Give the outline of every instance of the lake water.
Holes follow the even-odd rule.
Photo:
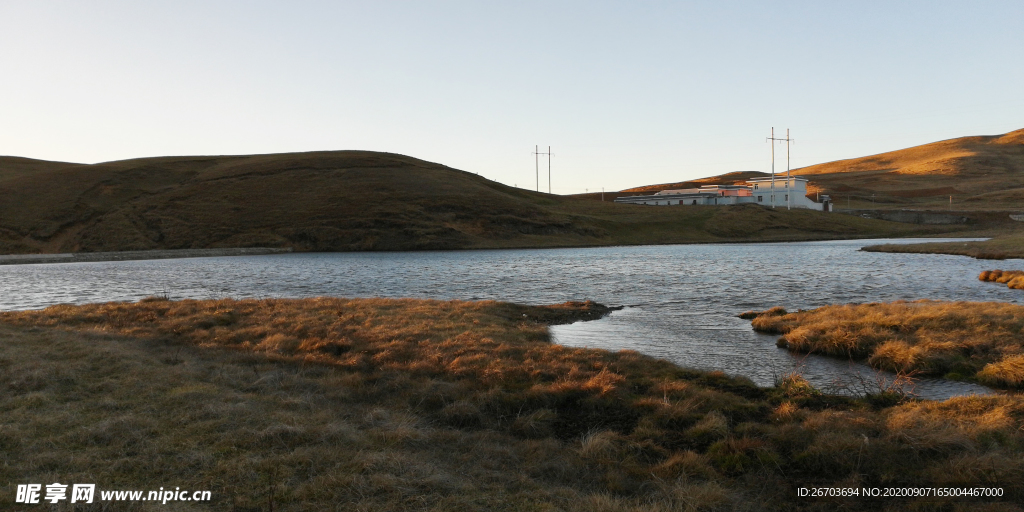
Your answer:
[[[923,299],[1022,302],[1024,292],[976,279],[982,269],[1023,267],[1021,260],[993,262],[958,256],[870,253],[859,251],[862,246],[885,242],[902,243],[916,240],[859,240],[791,243],[680,245],[567,249],[374,253],[315,253],[138,261],[0,266],[0,310],[38,309],[53,304],[135,300],[152,295],[166,295],[173,299],[238,297],[413,297],[447,299],[491,299],[532,304],[547,304],[586,299],[626,307],[603,319],[551,328],[556,342],[566,345],[635,350],[691,367],[747,376],[759,385],[771,385],[775,376],[797,370],[818,386],[874,384],[878,375],[864,366],[823,357],[795,355],[774,346],[776,337],[753,333],[749,321],[736,318],[737,313],[780,305],[790,310],[807,309],[831,304]],[[932,398],[989,391],[980,386],[928,378],[917,383],[916,393]]]

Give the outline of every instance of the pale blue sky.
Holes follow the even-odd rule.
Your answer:
[[[445,164],[511,185],[534,189],[534,145],[553,146],[554,193],[612,190],[745,170],[770,170],[768,131],[792,129],[792,167],[877,153],[958,136],[1003,133],[1024,127],[1024,5],[1020,1],[812,2],[615,2],[351,1],[347,2],[87,1],[2,1],[0,11],[0,154],[89,163],[145,156],[268,153],[315,150],[360,149],[395,152]],[[784,147],[778,147],[777,169],[785,169]]]

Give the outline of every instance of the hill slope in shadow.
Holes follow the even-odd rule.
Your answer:
[[[232,247],[291,247],[298,251],[405,250],[609,245],[619,244],[812,239],[901,235],[919,232],[921,228],[850,217],[829,218],[818,212],[778,212],[758,207],[722,208],[711,207],[655,208],[543,194],[503,185],[466,172],[402,155],[359,151],[337,151],[269,155],[147,158],[85,165],[0,156],[0,225],[0,253],[105,251]]]

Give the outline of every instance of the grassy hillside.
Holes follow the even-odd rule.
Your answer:
[[[916,208],[947,209],[953,195],[953,210],[1024,210],[1024,129],[1001,135],[962,137],[865,157],[837,161],[796,169],[792,173],[810,178],[809,196],[819,193],[831,195],[839,208]],[[705,184],[726,184],[766,175],[762,173],[732,173],[688,182],[629,188],[627,192],[647,192]]]
[[[720,208],[712,207],[656,208],[542,194],[502,185],[463,171],[401,155],[351,151],[267,155],[151,158],[83,165],[0,157],[0,253],[99,251],[267,246],[292,248],[303,251],[388,250],[530,247],[898,236],[939,230],[807,211],[768,210],[760,207]]]
[[[624,512],[799,510],[960,510],[1021,511],[1024,438],[1024,403],[1019,395],[960,397],[941,402],[902,401],[884,392],[862,399],[826,396],[793,374],[768,390],[720,373],[689,370],[630,351],[615,352],[551,345],[545,324],[588,315],[595,309],[588,302],[534,308],[490,302],[318,298],[299,300],[148,301],[53,307],[38,311],[0,313],[0,499],[12,504],[17,483],[95,483],[98,490],[154,490],[160,487],[212,491],[211,503],[98,503],[95,510],[369,511],[540,510]],[[1003,488],[1003,498],[800,498],[800,486],[855,488],[923,486]]]

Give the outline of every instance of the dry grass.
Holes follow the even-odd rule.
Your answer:
[[[807,501],[796,498],[795,487],[813,482],[824,485],[899,485],[943,483],[1000,485],[1018,500],[1024,464],[1024,403],[1016,396],[980,397],[879,408],[851,399],[820,401],[820,393],[795,377],[768,391],[718,373],[693,372],[636,353],[567,348],[549,344],[545,324],[600,313],[588,303],[533,308],[500,303],[322,299],[298,300],[147,301],[134,304],[103,304],[0,314],[0,476],[6,497],[17,483],[44,481],[95,482],[104,487],[149,489],[169,485],[214,491],[210,509],[244,511],[369,510],[551,510],[584,511],[769,510],[900,507],[912,502]],[[190,510],[196,508],[139,506],[108,510]],[[1022,510],[1006,500],[999,510]],[[927,505],[953,507],[953,499]]]
[[[901,302],[894,303],[830,306],[778,316],[763,315],[753,319],[752,326],[758,331],[783,334],[778,343],[791,350],[868,361],[873,367],[898,372],[944,376],[957,379],[976,379],[984,383],[999,387],[1019,388],[1024,381],[1024,372],[1017,361],[1024,350],[1024,307],[1005,303],[939,302],[933,301]]]
[[[979,280],[984,281],[1001,283],[1005,283],[1009,289],[1024,289],[1024,271],[1006,271],[998,270],[984,271],[979,274]]]

